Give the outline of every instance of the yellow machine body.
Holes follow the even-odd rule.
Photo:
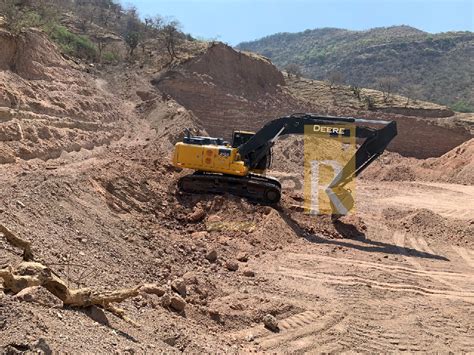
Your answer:
[[[173,164],[175,167],[192,169],[199,171],[219,173],[240,176],[246,176],[249,172],[248,168],[238,155],[237,148],[233,148],[229,146],[215,145],[202,145],[179,142],[176,143],[173,158]]]

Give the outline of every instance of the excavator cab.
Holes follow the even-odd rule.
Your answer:
[[[233,134],[232,142],[232,146],[233,148],[237,148],[243,144],[249,141],[255,134],[255,132],[241,131],[234,131]]]

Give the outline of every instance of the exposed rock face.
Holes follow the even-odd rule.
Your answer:
[[[121,122],[127,112],[114,97],[102,89],[96,80],[74,63],[65,60],[42,32],[31,29],[16,37],[4,30],[0,29],[0,111],[0,147],[2,151],[9,151],[13,156],[25,159],[40,158],[45,160],[58,157],[63,151],[77,151],[83,148],[89,149],[106,144],[121,135]],[[0,164],[12,162],[11,158],[6,159],[2,158]]]
[[[28,80],[32,80],[47,79],[54,68],[68,66],[67,62],[60,55],[53,44],[38,30],[31,29],[15,37],[8,32],[0,29],[0,45],[3,51],[0,57],[0,70],[9,70]]]
[[[233,129],[259,129],[268,119],[273,118],[293,112],[303,110],[302,104],[286,91],[283,74],[267,59],[254,54],[239,52],[224,44],[212,44],[206,52],[184,62],[151,81],[159,90],[172,97],[180,104],[194,112],[203,123],[205,129],[212,135],[229,138]]]

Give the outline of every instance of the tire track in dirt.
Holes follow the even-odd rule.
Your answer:
[[[452,248],[465,262],[468,265],[472,268],[474,268],[474,257],[471,257],[470,253],[468,249],[462,247],[452,246]]]
[[[473,293],[465,289],[466,283],[463,283],[463,287],[454,284],[455,279],[454,275],[441,275],[437,272],[429,271],[413,258],[409,256],[405,247],[405,243],[406,237],[405,233],[396,231],[393,235],[392,238],[399,249],[404,259],[421,272],[427,273],[431,278],[449,287],[455,291]],[[417,250],[427,252],[434,255],[437,254],[428,245],[426,241],[421,237],[416,238],[414,237],[408,237],[409,241],[412,247]],[[471,282],[466,286],[474,286],[473,279],[474,281],[474,275],[469,273],[469,274],[464,273],[465,277],[465,282]]]
[[[237,337],[247,337],[251,334],[254,338],[254,342],[259,345],[261,349],[266,351],[275,350],[289,352],[303,351],[309,349],[319,348],[323,345],[335,342],[336,337],[329,332],[342,322],[343,322],[347,315],[345,313],[331,312],[325,314],[321,314],[316,311],[306,311],[278,321],[280,330],[278,333],[273,333],[262,326],[253,327],[239,332]]]
[[[310,273],[291,268],[280,267],[280,271],[279,273],[286,276],[309,280],[316,279],[324,283],[328,283],[348,285],[364,285],[388,291],[409,292],[427,296],[434,296],[448,298],[460,299],[474,303],[474,292],[459,291],[460,292],[437,289],[430,289],[414,285],[402,283],[393,283],[381,282],[366,278],[349,275],[350,276],[339,276],[326,273],[311,272]],[[323,274],[323,277],[318,276]]]
[[[293,253],[287,255],[296,262],[303,260],[313,261],[316,259],[320,259],[334,263],[350,266],[357,266],[389,272],[400,272],[422,276],[431,275],[437,275],[449,278],[457,279],[461,280],[472,277],[461,273],[451,272],[447,272],[432,270],[420,269],[414,268],[416,269],[390,264],[379,263],[355,259],[345,259],[320,255],[304,254],[297,254]]]
[[[253,350],[299,353],[308,352],[337,352],[348,351],[378,353],[408,351],[447,350],[469,351],[474,345],[470,339],[469,310],[474,302],[474,292],[473,273],[449,246],[431,245],[424,237],[408,235],[402,232],[395,232],[382,228],[378,233],[385,240],[395,241],[388,253],[388,258],[382,258],[383,252],[362,252],[358,249],[344,250],[344,255],[334,251],[332,245],[327,250],[323,244],[319,244],[285,254],[271,263],[260,264],[261,272],[268,276],[275,288],[275,292],[292,291],[291,295],[287,294],[287,302],[298,304],[305,311],[279,321],[280,333],[273,333],[261,326],[248,329],[241,334],[241,339],[253,334]],[[458,249],[466,258],[470,257],[470,249]],[[367,242],[354,240],[354,244]]]

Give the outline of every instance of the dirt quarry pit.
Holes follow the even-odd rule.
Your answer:
[[[36,82],[2,67],[1,75],[15,75],[20,86],[8,81],[5,91],[24,100],[24,111],[44,115],[41,122],[52,130],[60,119],[77,126],[58,137],[34,139],[34,134],[0,142],[0,240],[0,276],[4,281],[0,290],[0,353],[43,352],[137,353],[152,352],[371,352],[471,352],[474,348],[473,326],[474,312],[474,208],[472,138],[457,147],[443,147],[443,155],[426,159],[407,158],[389,151],[364,172],[357,185],[357,212],[332,223],[330,216],[312,216],[301,211],[302,195],[287,187],[277,207],[261,206],[231,195],[195,195],[179,192],[175,183],[185,172],[170,165],[172,146],[183,137],[184,127],[205,135],[208,122],[183,102],[156,90],[166,83],[168,89],[174,88],[173,75],[181,75],[182,68],[157,75],[165,81],[157,83],[155,69],[139,68],[109,70],[97,78],[60,59],[72,82],[81,79],[89,93],[75,92],[77,102],[89,102],[77,116],[61,115],[61,109],[39,110],[25,93]],[[245,93],[229,92],[231,103],[250,101],[235,117],[244,123],[256,101],[249,100],[256,96],[276,113],[288,110],[299,103],[281,84],[277,70],[268,70],[272,88],[256,92],[247,89],[245,74],[238,88]],[[279,141],[275,151],[280,160],[271,167],[278,178],[297,175],[302,157],[303,142],[290,138]],[[197,58],[187,63],[183,85],[192,93],[198,80],[210,83],[205,89],[226,92],[217,71],[211,79],[194,70],[208,67]],[[96,130],[84,128],[84,115],[98,111],[101,122],[114,122],[110,141],[95,139]],[[44,130],[30,117],[10,116],[0,123],[0,132],[10,132],[12,121],[39,134]],[[223,45],[210,48],[230,61],[267,63],[261,58],[240,58]],[[38,94],[49,106],[54,95],[48,93],[51,83],[46,77]],[[83,295],[81,304],[57,296],[68,293]],[[121,98],[116,108],[101,106],[111,97]],[[68,149],[80,135],[82,149]],[[21,154],[27,146],[32,155]],[[262,115],[258,126],[269,118]]]

